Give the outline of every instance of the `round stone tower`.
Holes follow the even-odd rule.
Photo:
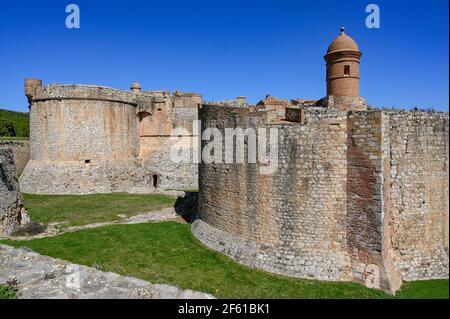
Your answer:
[[[327,85],[327,96],[346,97],[359,97],[359,81],[360,77],[359,72],[359,65],[362,54],[359,50],[358,46],[354,40],[349,36],[345,34],[345,28],[341,26],[341,33],[330,45],[324,58],[327,64],[327,73],[326,77]]]
[[[138,94],[131,92],[121,91],[106,87],[81,85],[54,85],[42,86],[42,81],[28,78],[25,83],[25,92],[30,104],[30,160],[20,178],[21,190],[27,193],[42,194],[79,194],[133,191],[138,185],[151,189],[151,183],[143,183],[146,174],[139,174],[137,159],[139,147],[136,110],[138,102]]]

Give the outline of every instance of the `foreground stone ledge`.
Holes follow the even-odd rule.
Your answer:
[[[174,286],[162,284],[154,284],[137,278],[124,276],[114,273],[101,271],[94,268],[70,263],[66,261],[44,256],[22,249],[17,249],[4,245],[0,245],[0,285],[17,280],[20,299],[215,299],[210,294],[189,290],[183,290]]]

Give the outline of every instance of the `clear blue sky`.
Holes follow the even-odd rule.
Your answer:
[[[244,95],[252,102],[256,102],[268,93],[282,98],[322,98],[325,94],[325,64],[323,58],[328,45],[338,33],[341,25],[346,26],[347,34],[355,38],[364,54],[361,63],[361,94],[373,105],[411,108],[415,106],[434,107],[439,110],[448,111],[449,103],[449,40],[448,0],[377,0],[253,1],[235,0],[183,1],[120,1],[71,0],[67,1],[2,1],[0,7],[0,107],[27,112],[27,102],[23,92],[23,82],[26,77],[41,78],[45,84],[54,83],[99,84],[127,90],[133,81],[139,81],[145,90],[165,89],[201,92],[207,100],[222,100]],[[69,30],[65,26],[65,6],[70,3],[77,3],[81,10],[81,28]],[[381,29],[367,29],[365,25],[365,6],[371,3],[377,3],[381,10]]]

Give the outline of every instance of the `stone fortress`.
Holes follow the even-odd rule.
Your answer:
[[[43,85],[39,80],[26,80],[25,90],[30,104],[30,160],[20,178],[22,192],[40,194],[76,194],[120,192],[151,192],[172,189],[183,190],[199,188],[199,212],[192,226],[193,234],[206,245],[221,252],[246,265],[282,275],[323,280],[362,282],[369,286],[395,292],[404,280],[448,278],[448,233],[449,223],[448,194],[448,113],[371,109],[359,95],[359,65],[362,54],[354,40],[343,31],[332,43],[325,56],[326,64],[327,95],[319,100],[282,100],[269,95],[256,105],[249,105],[243,96],[231,101],[204,104],[199,94],[161,91],[142,91],[138,83],[133,83],[130,93],[105,87],[78,85]],[[190,163],[176,164],[170,160],[169,151],[174,142],[169,138],[173,128],[188,128],[189,149],[195,150],[199,145],[199,133],[192,129],[192,120],[201,119],[201,129],[215,127],[222,131],[226,128],[278,128],[278,170],[273,174],[260,174],[261,164]]]
[[[324,280],[361,282],[368,286],[395,292],[404,281],[449,277],[449,182],[448,178],[449,156],[449,113],[384,110],[368,108],[359,94],[359,64],[362,54],[354,40],[342,30],[340,35],[331,44],[325,57],[326,63],[327,97],[317,101],[295,100],[282,100],[269,96],[257,105],[241,108],[226,103],[203,105],[199,112],[202,128],[215,127],[224,132],[225,128],[278,128],[278,171],[274,174],[261,174],[259,169],[262,164],[249,164],[201,163],[199,170],[199,216],[192,226],[193,234],[206,245],[231,257],[242,264],[283,275]]]
[[[197,110],[202,101],[201,95],[190,93],[159,91],[142,92],[139,83],[132,83],[131,93],[106,87],[79,85],[50,85],[43,87],[41,80],[27,79],[25,85],[25,92],[30,104],[30,160],[20,178],[20,184],[23,192],[38,194],[80,194],[122,192],[145,193],[170,189],[175,190],[198,189],[198,165],[186,163],[174,164],[170,158],[170,148],[177,140],[171,140],[172,129],[186,128],[184,139],[190,144],[185,147],[193,150],[198,145],[196,133],[193,129],[192,121],[197,119]]]

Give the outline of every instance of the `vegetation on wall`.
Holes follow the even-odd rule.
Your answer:
[[[0,109],[0,137],[19,137],[24,138],[29,137],[29,113],[25,113],[6,110]]]

